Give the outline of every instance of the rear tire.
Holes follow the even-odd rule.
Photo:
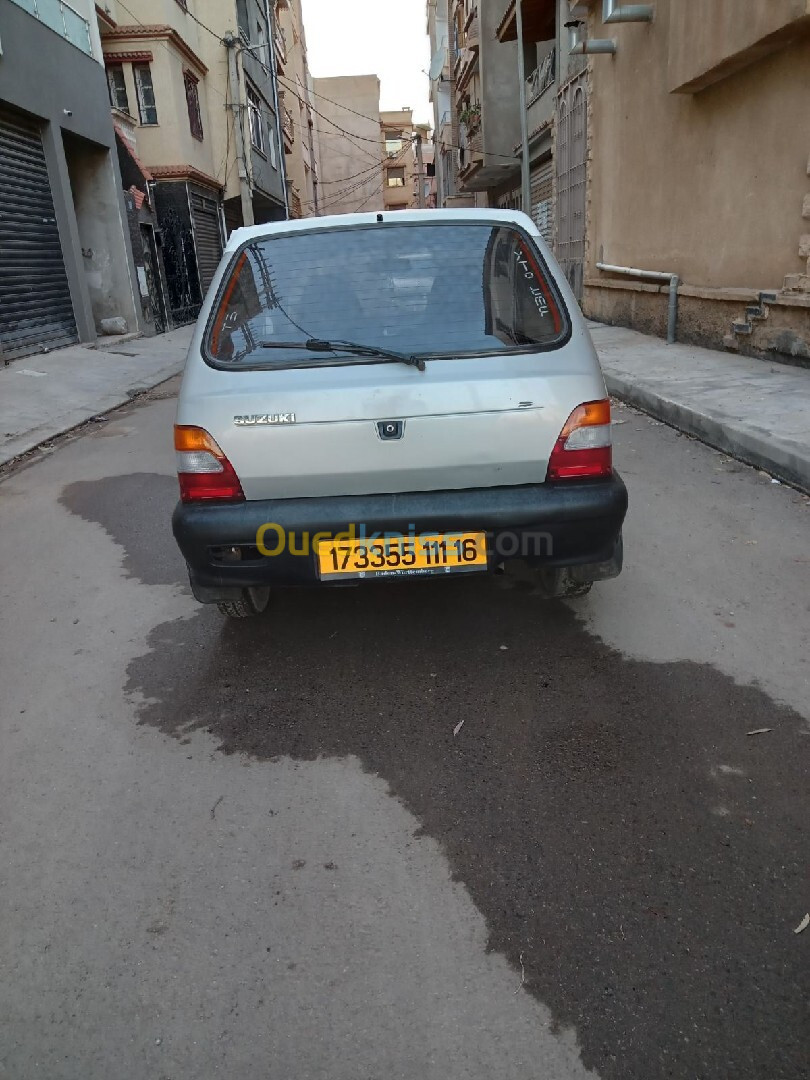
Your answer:
[[[216,604],[222,615],[233,619],[242,619],[261,615],[266,611],[270,600],[270,588],[243,588],[241,597],[237,600],[221,601]]]

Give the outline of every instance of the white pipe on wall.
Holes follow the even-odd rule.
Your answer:
[[[650,4],[634,4],[617,6],[616,0],[603,0],[603,23],[608,24],[623,22],[649,22],[653,20],[654,7]]]
[[[676,343],[677,318],[678,310],[678,289],[680,282],[679,275],[672,273],[642,270],[641,269],[614,265],[596,262],[597,269],[609,273],[631,276],[654,281],[667,281],[669,285],[669,298],[667,332],[667,344]]]

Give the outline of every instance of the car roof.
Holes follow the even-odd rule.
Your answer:
[[[433,209],[394,211],[379,211],[355,214],[345,214],[278,221],[234,230],[229,237],[225,252],[232,252],[242,245],[252,240],[303,232],[379,224],[381,219],[382,223],[391,225],[421,223],[426,224],[499,222],[518,225],[535,236],[539,235],[532,219],[519,211],[488,208],[460,208],[456,209]]]

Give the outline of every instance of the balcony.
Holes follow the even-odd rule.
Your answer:
[[[286,153],[292,153],[292,149],[295,141],[295,134],[293,118],[291,111],[284,105],[281,106],[282,118],[282,127],[284,139],[284,148]]]
[[[465,44],[468,49],[478,51],[480,47],[480,23],[476,10],[465,32]]]
[[[543,59],[538,67],[531,74],[527,80],[527,97],[528,128],[531,136],[550,122],[554,114],[555,106],[556,72],[556,50],[552,49]]]
[[[274,34],[274,43],[277,67],[283,70],[287,64],[287,45],[285,32],[282,27],[276,26]]]
[[[85,18],[63,0],[11,0],[17,5],[86,54],[92,56],[92,48],[89,24]]]
[[[450,111],[445,111],[442,116],[439,124],[438,133],[438,140],[440,144],[448,145],[452,145],[454,141],[453,134],[452,115]]]
[[[556,16],[556,0],[522,0],[521,5],[523,20],[524,40],[530,42],[546,41],[555,38]],[[510,0],[501,21],[496,30],[496,36],[500,42],[517,41],[516,0]]]
[[[456,77],[456,94],[459,95],[464,93],[473,75],[478,68],[479,60],[478,50],[468,49],[464,50],[463,56],[459,71]]]
[[[516,179],[520,173],[520,163],[518,158],[510,159],[505,157],[500,143],[491,132],[487,137],[485,125],[476,119],[470,127],[460,126],[460,148],[458,178],[460,192],[484,191]]]

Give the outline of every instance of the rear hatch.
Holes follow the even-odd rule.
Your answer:
[[[544,482],[549,456],[568,416],[578,404],[604,396],[604,387],[590,341],[580,319],[566,308],[546,261],[526,232],[504,221],[444,221],[387,223],[286,233],[251,241],[232,257],[202,337],[202,358],[188,364],[180,399],[178,423],[202,426],[215,438],[235,469],[248,500],[470,488]],[[407,358],[355,354],[339,342],[350,342]]]

